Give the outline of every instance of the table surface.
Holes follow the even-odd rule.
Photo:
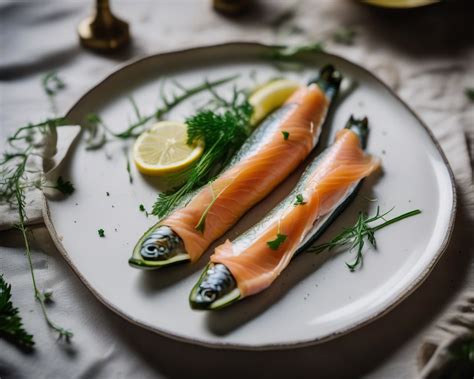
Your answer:
[[[89,88],[126,60],[147,54],[229,41],[251,41],[292,44],[323,41],[327,50],[355,61],[378,75],[406,101],[432,130],[446,154],[455,174],[459,198],[459,208],[452,240],[446,252],[424,284],[386,316],[346,336],[315,346],[285,351],[251,352],[214,350],[174,341],[139,328],[118,317],[98,302],[73,274],[54,246],[44,226],[31,227],[34,265],[40,287],[53,289],[55,301],[50,307],[51,318],[75,332],[71,345],[56,341],[56,335],[46,326],[34,297],[20,235],[13,230],[0,233],[0,271],[12,285],[14,304],[19,307],[27,329],[35,335],[36,347],[34,354],[25,354],[0,339],[0,377],[4,378],[213,377],[236,377],[248,374],[263,377],[331,377],[410,378],[416,376],[416,353],[424,336],[465,288],[472,288],[474,284],[472,229],[474,216],[474,200],[472,184],[472,158],[474,134],[474,104],[463,95],[465,87],[474,87],[474,44],[471,27],[472,3],[460,1],[409,11],[384,11],[361,5],[354,1],[312,0],[256,1],[250,13],[240,18],[227,18],[214,12],[208,0],[111,1],[114,12],[130,23],[133,45],[119,55],[103,56],[79,48],[75,27],[89,13],[92,1],[2,1],[0,7],[0,148],[4,150],[6,137],[23,124],[49,116],[49,102],[41,90],[40,79],[45,72],[58,71],[68,86],[58,98],[58,110],[64,112]],[[335,43],[332,37],[343,26],[356,31],[354,45],[346,46]]]

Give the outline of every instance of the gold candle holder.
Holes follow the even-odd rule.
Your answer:
[[[96,6],[94,14],[81,22],[78,27],[78,32],[81,45],[92,50],[108,53],[116,51],[126,46],[130,40],[129,27],[127,23],[114,16],[110,9],[109,0],[96,0]]]

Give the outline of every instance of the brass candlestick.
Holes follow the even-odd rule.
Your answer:
[[[81,22],[78,27],[78,32],[81,44],[85,47],[96,51],[105,52],[113,52],[122,48],[128,44],[130,39],[128,23],[121,20],[113,15],[110,9],[109,0],[96,0],[96,8],[94,14]]]

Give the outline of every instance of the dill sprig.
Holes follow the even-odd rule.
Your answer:
[[[51,300],[52,293],[48,291],[43,292],[39,290],[36,281],[28,238],[26,223],[27,218],[26,213],[25,191],[30,188],[53,188],[65,194],[71,194],[74,190],[72,183],[59,177],[56,183],[49,183],[41,169],[29,166],[29,159],[35,157],[48,158],[55,146],[56,131],[57,127],[68,125],[66,118],[54,118],[35,124],[29,124],[20,128],[7,140],[11,151],[5,152],[0,163],[0,203],[8,204],[13,208],[18,210],[18,222],[16,226],[20,231],[23,238],[28,265],[32,280],[35,299],[39,302],[44,317],[48,325],[59,333],[59,337],[69,341],[72,336],[72,332],[58,325],[49,318],[47,310],[46,303]],[[43,79],[43,87],[50,100],[54,102],[54,97],[58,91],[64,87],[64,83],[55,75],[49,75]]]
[[[403,214],[391,219],[387,220],[384,217],[391,212],[394,208],[382,214],[379,207],[378,207],[375,215],[371,217],[365,212],[360,212],[356,222],[352,227],[346,228],[338,235],[329,242],[315,246],[310,247],[308,251],[318,254],[326,250],[331,250],[335,248],[339,248],[349,246],[350,251],[356,250],[356,259],[351,263],[345,262],[351,273],[363,264],[363,249],[366,239],[376,249],[376,245],[375,232],[387,226],[412,216],[420,214],[421,210],[417,209]],[[368,224],[381,220],[385,221],[383,223],[373,226]]]
[[[91,113],[86,116],[87,129],[90,135],[86,141],[88,150],[95,150],[101,148],[105,143],[109,142],[107,135],[115,139],[122,140],[134,139],[140,135],[145,129],[147,124],[152,120],[159,120],[170,111],[189,98],[201,92],[211,90],[215,87],[225,84],[237,78],[237,74],[212,81],[206,80],[196,86],[186,87],[176,81],[171,82],[180,93],[169,95],[165,93],[164,81],[161,82],[160,92],[160,96],[162,103],[152,114],[146,115],[142,115],[138,106],[133,97],[128,97],[136,118],[137,119],[124,130],[120,132],[113,132],[105,123],[99,115],[95,113]]]
[[[165,216],[181,202],[183,198],[194,190],[209,182],[226,164],[251,133],[250,119],[254,108],[249,103],[244,93],[235,89],[232,98],[229,102],[215,92],[211,90],[216,106],[213,110],[207,109],[199,111],[197,114],[186,119],[188,127],[188,144],[193,144],[202,141],[205,145],[204,153],[198,161],[186,172],[187,178],[185,183],[172,192],[160,194],[153,207],[152,213],[160,218]]]
[[[14,343],[20,347],[26,349],[31,349],[34,345],[33,335],[29,334],[24,328],[18,308],[14,307],[11,298],[11,285],[4,280],[3,275],[0,275],[0,336]]]
[[[45,136],[50,130],[68,124],[64,118],[57,118],[55,119],[49,119],[43,122],[29,125],[19,128],[8,140],[10,146],[12,151],[4,153],[0,165],[0,203],[7,203],[14,206],[16,205],[16,197],[15,195],[17,183],[22,190],[31,187],[41,188],[46,187],[54,188],[66,194],[72,193],[73,187],[71,183],[60,178],[54,186],[46,185],[46,179],[40,170],[28,170],[29,174],[38,173],[40,178],[33,182],[29,182],[25,176],[27,162],[30,157],[41,154],[37,150],[43,142],[38,136]]]

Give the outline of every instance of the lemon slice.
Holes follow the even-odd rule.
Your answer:
[[[138,170],[142,173],[147,175],[156,176],[182,171],[194,162],[202,155],[203,149],[203,144],[187,145],[187,125],[181,122],[169,121],[162,121],[157,123],[150,129],[139,136],[136,141],[133,148],[133,157]]]
[[[254,110],[251,120],[251,125],[256,125],[271,112],[282,105],[301,85],[301,84],[295,81],[286,79],[278,79],[258,87],[249,97],[249,103],[253,106]]]

